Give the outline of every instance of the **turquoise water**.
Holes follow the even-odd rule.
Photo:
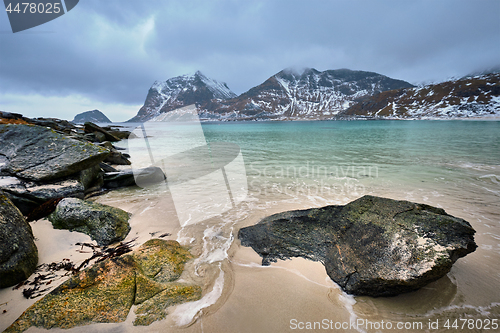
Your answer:
[[[357,188],[359,193],[385,191],[394,187],[410,190],[416,187],[435,191],[443,190],[448,194],[455,188],[463,186],[479,186],[498,194],[500,159],[500,122],[480,121],[324,121],[320,122],[282,122],[202,124],[207,141],[224,141],[237,143],[241,147],[247,169],[251,190],[257,190],[257,184],[267,185],[274,184],[303,184],[304,189],[315,184],[345,187],[347,183]]]
[[[464,317],[482,320],[500,316],[500,157],[500,121],[315,121],[311,122],[255,122],[205,123],[188,127],[184,132],[160,123],[150,124],[149,143],[155,153],[170,149],[184,150],[206,140],[213,149],[216,142],[227,142],[239,145],[244,162],[243,177],[247,179],[246,198],[236,203],[224,199],[233,180],[229,171],[226,181],[215,172],[203,182],[188,182],[177,192],[175,180],[167,186],[115,191],[101,201],[113,203],[129,202],[135,204],[136,225],[141,226],[144,231],[132,226],[132,232],[141,235],[154,220],[156,229],[164,223],[180,243],[190,246],[196,257],[189,279],[201,285],[208,285],[207,295],[201,302],[181,308],[187,313],[177,324],[195,320],[189,332],[199,330],[205,324],[219,332],[233,332],[229,327],[243,327],[233,323],[264,323],[273,327],[269,332],[287,331],[292,305],[278,304],[267,293],[276,290],[291,294],[289,301],[294,303],[331,301],[320,310],[301,309],[304,319],[343,318],[398,322],[424,322]],[[478,248],[475,252],[457,261],[447,276],[416,292],[391,298],[350,297],[328,286],[331,281],[319,284],[319,296],[312,297],[307,291],[302,291],[305,271],[287,270],[297,276],[290,286],[283,286],[273,277],[291,278],[278,269],[262,277],[258,258],[249,259],[251,251],[241,247],[236,236],[239,228],[257,223],[264,217],[281,211],[347,203],[366,194],[424,203],[443,208],[450,214],[468,220],[477,232],[475,238]],[[149,156],[140,139],[129,140],[133,164],[147,166]],[[258,302],[280,310],[279,314],[264,311],[257,316],[260,307],[253,307],[244,300],[255,296]],[[165,163],[179,163],[175,168],[182,171],[182,163],[196,166],[196,157],[185,155],[181,162],[166,156]],[[212,315],[194,319],[207,308]],[[218,207],[220,213],[208,214],[212,207]],[[194,224],[190,219],[193,214],[201,218]],[[176,210],[179,217],[177,225],[172,220]],[[178,137],[161,138],[167,132]],[[186,147],[177,147],[178,142],[186,142]],[[268,292],[258,293],[263,285]],[[442,327],[434,332],[448,331]],[[226,326],[229,319],[234,326]],[[237,287],[244,281],[245,287]]]

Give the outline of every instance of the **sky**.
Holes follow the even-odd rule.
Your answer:
[[[199,0],[82,0],[71,11],[52,21],[22,32],[12,33],[6,12],[0,13],[0,110],[20,113],[29,117],[53,117],[72,120],[76,114],[98,108],[114,122],[124,121],[133,117],[144,103],[148,90],[155,81],[200,71],[207,76],[225,83],[238,95],[259,84],[285,68],[315,68],[320,71],[343,68],[376,72],[417,85],[443,81],[494,68],[500,68],[500,0],[421,0],[405,1],[345,0],[262,0]]]

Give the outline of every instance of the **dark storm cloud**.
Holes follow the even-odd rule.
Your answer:
[[[314,67],[320,70],[343,68],[368,70],[413,82],[444,80],[452,76],[461,76],[500,65],[500,0],[458,1],[454,0],[428,1],[234,1],[161,1],[83,0],[67,15],[24,33],[10,34],[6,15],[0,18],[0,91],[5,94],[37,94],[62,97],[77,94],[98,102],[137,105],[142,103],[151,84],[155,81],[198,70],[215,79],[224,81],[237,93],[244,92],[285,67]]]

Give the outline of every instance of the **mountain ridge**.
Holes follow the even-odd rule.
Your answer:
[[[462,87],[453,87],[463,80],[477,80],[485,75],[446,81],[435,84],[417,87],[405,81],[395,79],[373,72],[343,69],[319,71],[313,68],[305,68],[301,70],[286,68],[270,77],[262,83],[237,96],[226,84],[209,78],[198,71],[194,74],[175,77],[164,81],[156,81],[149,90],[144,104],[136,116],[128,121],[145,121],[152,120],[170,111],[190,105],[196,106],[200,120],[206,121],[255,120],[311,120],[355,118],[380,118],[403,119],[427,117],[460,117],[464,114],[481,116],[499,108],[494,100],[486,106],[482,97],[469,98],[470,94],[478,96],[492,89],[492,96],[498,96],[495,89],[490,87],[493,83],[482,83],[484,90],[477,91],[476,85],[470,82],[465,84],[472,85],[476,91],[472,92]],[[417,109],[413,108],[411,112],[403,116],[404,110],[400,108],[392,113],[388,111],[388,103],[418,103],[419,99],[426,102]],[[448,109],[433,116],[427,113],[423,116],[424,109],[438,109],[458,103],[459,98],[461,105],[452,110]],[[452,91],[457,92],[460,96],[453,97]],[[430,86],[437,87],[435,92]],[[450,100],[442,101],[446,97]]]
[[[356,71],[345,69],[319,71],[313,68],[305,68],[300,72],[291,68],[287,68],[275,74],[260,84],[237,96],[226,84],[209,78],[198,71],[193,75],[178,76],[164,81],[155,81],[149,90],[144,104],[136,116],[128,121],[145,121],[153,119],[164,113],[192,104],[196,105],[201,120],[207,120],[296,119],[320,119],[329,118],[342,111],[361,97],[390,89],[414,86],[409,83],[401,80],[396,80],[374,72]]]
[[[339,117],[348,118],[362,117],[380,119],[424,119],[447,118],[467,118],[500,116],[500,72],[467,77],[411,88],[406,88],[383,92],[362,100],[338,115]]]

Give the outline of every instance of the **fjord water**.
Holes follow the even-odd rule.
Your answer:
[[[455,319],[474,319],[474,331],[487,324],[487,319],[500,318],[500,211],[500,122],[492,121],[324,121],[320,122],[277,122],[205,123],[202,127],[207,143],[228,142],[239,144],[244,160],[248,184],[248,196],[242,203],[222,214],[202,222],[181,228],[175,217],[175,207],[163,188],[130,189],[111,193],[101,201],[123,205],[137,215],[133,229],[144,237],[150,232],[170,231],[173,238],[188,246],[198,258],[188,266],[183,279],[203,285],[206,295],[201,301],[178,306],[166,321],[151,325],[151,329],[179,329],[189,332],[287,332],[300,327],[298,323],[321,322],[320,332],[326,330],[325,319],[331,324],[357,321],[358,326],[350,326],[345,331],[384,331],[381,321],[393,323],[395,329],[397,322],[409,323],[403,331],[448,331],[444,324],[452,325]],[[255,224],[262,218],[277,212],[336,204],[345,204],[365,194],[369,194],[428,204],[444,208],[448,213],[469,221],[475,229],[478,248],[475,252],[459,260],[447,276],[416,292],[389,298],[352,297],[343,293],[327,276],[322,265],[302,259],[293,259],[262,268],[259,257],[250,249],[242,247],[237,239],[237,231],[242,227]],[[210,188],[197,188],[193,186],[190,193],[210,193]],[[145,151],[143,156],[132,156],[132,160],[144,162],[147,156]],[[151,133],[150,144],[155,145],[155,134]],[[155,130],[161,131],[162,125],[157,123]],[[373,326],[362,326],[368,322]]]
[[[131,231],[126,241],[137,237],[138,244],[163,233],[187,246],[197,258],[189,263],[181,278],[185,283],[197,283],[203,287],[204,295],[201,300],[172,308],[166,320],[154,323],[147,327],[132,327],[132,316],[123,324],[98,324],[70,330],[78,332],[260,332],[319,331],[374,332],[383,331],[422,332],[439,332],[457,331],[477,332],[494,330],[491,321],[500,318],[500,138],[500,121],[316,121],[312,122],[264,122],[204,123],[202,127],[207,143],[228,142],[239,145],[244,161],[248,184],[248,196],[236,206],[206,220],[181,227],[169,186],[135,187],[114,191],[98,198],[99,202],[122,208],[132,213]],[[257,223],[261,218],[281,211],[347,203],[366,194],[424,203],[443,208],[450,214],[467,220],[477,232],[475,238],[478,248],[475,252],[457,261],[448,275],[418,291],[389,298],[353,297],[344,293],[330,280],[321,264],[298,258],[278,262],[266,267],[260,266],[260,257],[249,248],[242,247],[236,236],[240,228]],[[213,195],[215,190],[209,184],[193,183],[184,195]],[[156,123],[148,135],[149,145],[161,148],[162,123]],[[138,166],[147,166],[150,156],[147,150],[134,150],[131,161]],[[461,327],[466,319],[474,322],[462,330],[452,328],[454,321]],[[133,139],[118,145],[134,147]],[[299,329],[309,323],[313,329]],[[396,329],[398,323],[403,323],[402,328]],[[192,207],[193,211],[204,208]]]

